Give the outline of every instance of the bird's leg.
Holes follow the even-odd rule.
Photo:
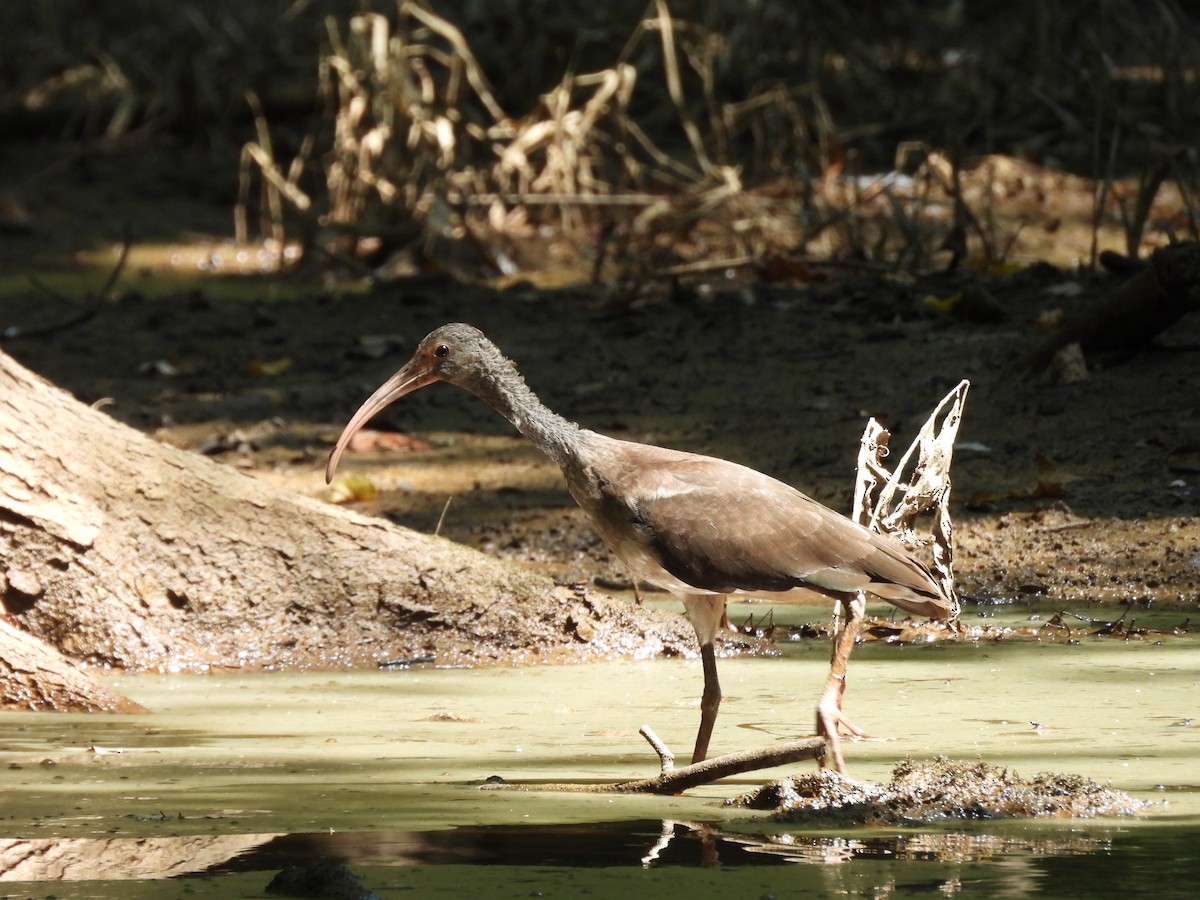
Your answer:
[[[843,726],[851,733],[857,736],[863,736],[863,732],[851,723],[842,713],[842,699],[845,689],[848,660],[865,618],[865,597],[860,593],[840,599],[845,611],[845,620],[835,639],[829,674],[823,694],[817,708],[817,731],[826,741],[826,754],[818,759],[822,766],[829,765],[840,774],[846,774],[846,768],[840,745],[839,728]]]
[[[710,642],[701,645],[700,651],[703,666],[704,686],[701,701],[701,720],[693,752],[692,763],[702,762],[705,758],[722,696],[717,673],[714,645]]]
[[[714,641],[725,614],[726,602],[724,595],[692,595],[682,597],[686,616],[695,629],[700,647],[703,668],[704,686],[701,702],[701,719],[693,754],[692,763],[698,763],[706,758],[709,743],[722,697],[717,673]]]

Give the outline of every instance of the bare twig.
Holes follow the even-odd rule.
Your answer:
[[[672,18],[665,0],[653,0],[657,16],[653,23],[660,33],[663,53],[663,62],[668,93],[675,106],[677,115],[697,161],[704,173],[712,173],[713,166],[696,125],[686,107],[676,51],[674,27]]]
[[[1109,193],[1115,180],[1115,170],[1121,134],[1119,124],[1114,124],[1109,147],[1109,154],[1103,175],[1095,179],[1097,186],[1093,195],[1093,209],[1089,268],[1094,270],[1099,260],[1099,250],[1100,228]],[[1100,152],[1100,121],[1102,106],[1098,106],[1094,138],[1094,154],[1097,166]]]
[[[1145,230],[1154,201],[1171,170],[1171,159],[1164,159],[1148,170],[1142,172],[1139,176],[1131,207],[1128,208],[1123,200],[1117,205],[1126,239],[1126,252],[1128,256],[1136,258],[1143,239]]]
[[[95,297],[96,301],[102,301],[109,298],[110,293],[124,269],[133,243],[130,227],[125,225],[121,246],[115,263],[100,290]]]
[[[495,99],[482,68],[477,62],[460,30],[423,7],[419,3],[404,2],[401,7],[401,14],[411,16],[448,42],[459,59],[463,61],[467,79],[479,99],[484,105],[491,116],[497,121],[505,119],[506,115]]]
[[[665,773],[674,769],[674,754],[669,748],[653,731],[649,725],[643,725],[639,731],[659,757],[661,772]]]
[[[38,337],[59,333],[76,327],[89,321],[97,315],[105,299],[107,299],[125,267],[132,244],[129,228],[126,227],[118,257],[100,289],[97,293],[85,299],[86,305],[75,315],[61,322],[35,328],[21,329],[15,326],[5,329],[2,337],[7,340]],[[72,305],[79,305],[76,301],[49,287],[36,278],[31,276],[29,280],[32,286],[59,301]]]
[[[440,534],[445,519],[453,498],[453,495],[448,495],[447,499],[444,505],[432,535],[436,536]]]
[[[714,260],[702,260],[656,269],[649,274],[651,278],[669,278],[689,275],[704,274],[710,272],[736,268],[743,268],[753,265],[758,261],[757,257],[750,255],[743,255],[738,257]]]

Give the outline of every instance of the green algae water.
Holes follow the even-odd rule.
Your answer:
[[[844,744],[852,776],[882,781],[904,757],[979,759],[1029,775],[1048,770],[1082,775],[1154,802],[1140,818],[945,822],[919,828],[805,828],[774,823],[767,815],[723,806],[723,800],[788,770],[756,773],[668,798],[480,790],[492,775],[511,781],[617,781],[654,774],[659,763],[636,730],[647,723],[682,757],[690,747],[698,714],[699,664],[693,660],[623,661],[590,665],[476,669],[414,668],[396,671],[113,677],[116,687],[152,711],[140,716],[5,714],[0,720],[0,897],[261,897],[277,871],[319,859],[342,863],[377,897],[444,896],[526,897],[741,896],[1186,897],[1200,896],[1200,641],[1188,635],[1145,640],[1082,637],[1077,643],[985,642],[897,646],[862,644],[851,659],[846,713],[872,737]],[[811,734],[813,707],[828,665],[827,641],[784,644],[777,658],[723,660],[720,667],[725,696],[711,751],[720,754]]]

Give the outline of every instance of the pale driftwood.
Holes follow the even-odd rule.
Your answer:
[[[674,769],[675,756],[669,748],[652,730],[649,725],[643,725],[639,732],[647,741],[658,756],[660,761],[660,772],[665,773]]]
[[[728,754],[678,768],[665,768],[655,777],[610,784],[562,783],[488,783],[480,786],[487,790],[549,791],[584,793],[644,793],[662,795],[674,795],[697,786],[735,775],[819,758],[825,753],[825,740],[820,737],[810,737],[801,740]],[[667,755],[674,758],[668,749]]]
[[[949,596],[955,596],[953,568],[953,528],[949,508],[951,488],[950,470],[954,445],[970,383],[963,379],[935,408],[892,472],[882,461],[889,453],[890,433],[873,418],[869,420],[861,440],[852,518],[872,530],[893,534],[910,547],[932,546],[933,572]],[[914,533],[913,524],[917,516],[932,513],[931,537],[923,538]],[[907,474],[915,454],[915,467]]]

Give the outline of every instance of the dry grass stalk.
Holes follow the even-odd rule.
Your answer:
[[[861,178],[847,175],[847,128],[835,129],[824,95],[835,79],[788,86],[747,64],[765,34],[792,21],[789,13],[764,11],[736,15],[723,5],[695,13],[700,22],[673,17],[665,0],[652,0],[611,66],[582,74],[569,67],[521,118],[509,116],[463,32],[416,1],[404,0],[391,20],[370,12],[327,24],[329,50],[321,64],[329,131],[321,136],[322,184],[294,175],[305,161],[279,162],[262,133],[243,155],[243,164],[260,172],[266,229],[278,240],[284,229],[320,230],[320,239],[350,254],[417,239],[468,238],[480,246],[544,252],[547,232],[574,244],[578,256],[595,256],[599,276],[607,245],[618,249],[605,274],[653,273],[711,257],[786,255],[887,262],[905,270],[1002,263],[1037,248],[1037,239],[1018,243],[1023,224],[1001,225],[996,213],[1000,168],[960,165],[961,151],[945,156],[929,150],[913,173]],[[948,146],[965,146],[968,130],[993,131],[997,99],[983,69],[932,57],[920,42],[888,48],[859,39],[826,56],[825,65],[848,75],[858,92],[885,98],[896,92],[886,77],[898,65],[924,79],[953,68],[965,77],[942,81],[932,100],[973,111],[946,136]],[[1077,140],[1087,140],[1087,111],[1065,94],[1059,64],[1051,53],[1030,76],[1027,113],[1050,117]],[[1096,200],[1096,233],[1117,216],[1131,244],[1154,225],[1152,177],[1129,203],[1115,202],[1106,186]],[[1130,75],[1115,68],[1093,71],[1074,62],[1074,79],[1092,85],[1099,129],[1113,91],[1126,89]],[[1167,48],[1161,78],[1182,95],[1189,90],[1188,41],[1178,37]],[[731,70],[747,71],[737,102],[723,100]],[[904,110],[892,109],[883,121],[861,122],[858,132],[885,131]],[[1049,42],[1063,22],[1041,18],[1033,40]],[[513,24],[519,37],[533,38],[528,26]],[[897,16],[920,16],[907,2]],[[997,38],[1016,39],[1004,22]],[[492,51],[476,25],[473,38]]]
[[[717,54],[712,41],[686,44],[683,55],[700,68],[709,108],[706,120],[721,132],[715,141],[704,135],[688,108],[677,25],[662,0],[655,1],[621,56],[631,56],[641,41],[657,38],[667,90],[690,152],[683,160],[660,149],[629,112],[638,77],[633,65],[622,60],[610,68],[583,75],[567,74],[522,120],[505,115],[460,31],[416,2],[401,3],[399,25],[393,30],[384,16],[365,14],[353,17],[344,33],[331,19],[328,24],[330,51],[322,63],[323,83],[332,118],[322,197],[300,188],[300,159],[285,168],[274,156],[266,130],[244,148],[239,236],[244,236],[251,165],[261,173],[264,227],[280,242],[289,223],[314,226],[313,208],[326,207],[318,223],[329,234],[364,238],[439,233],[489,240],[533,237],[532,224],[549,221],[562,233],[587,245],[619,219],[634,253],[673,243],[706,221],[711,232],[691,259],[720,244],[725,255],[738,256],[794,244],[801,231],[793,214],[781,212],[788,203],[746,192],[737,167],[712,160],[707,144],[727,146],[742,128],[763,137],[779,136],[781,122],[790,124],[799,145],[812,131],[799,125],[804,115],[794,95],[777,87],[737,107],[718,108],[711,87]]]

